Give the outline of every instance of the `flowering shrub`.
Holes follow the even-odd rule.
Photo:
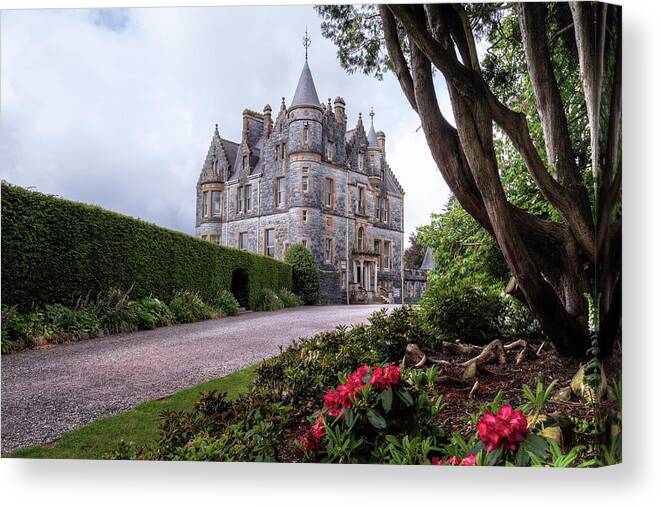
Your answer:
[[[433,391],[436,369],[431,370],[431,375],[417,371],[403,371],[397,365],[373,366],[364,364],[343,379],[335,389],[329,389],[323,397],[323,408],[317,414],[313,424],[298,440],[298,456],[308,461],[337,462],[401,462],[406,454],[415,455],[416,462],[429,464],[428,453],[444,435],[442,427],[435,422],[443,406],[443,399]],[[401,441],[395,435],[404,437]]]
[[[496,414],[486,410],[477,425],[480,439],[485,446],[488,452],[501,448],[512,451],[516,451],[518,444],[524,440],[526,435],[529,431],[527,418],[521,410],[514,410],[510,404],[504,404]]]
[[[338,386],[337,390],[329,390],[324,397],[324,408],[330,416],[335,417],[341,414],[343,410],[351,408],[352,402],[363,389],[369,384],[381,392],[398,384],[400,377],[400,368],[393,365],[389,365],[385,367],[376,366],[372,369],[370,375],[370,367],[366,363],[357,369],[354,373],[347,378],[347,382]]]

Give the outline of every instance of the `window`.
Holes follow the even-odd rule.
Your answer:
[[[244,205],[243,207],[245,212],[247,212],[251,211],[251,185],[246,185],[242,188],[244,188]]]
[[[302,239],[301,242],[302,245],[306,248],[308,248],[308,240],[306,239]]]
[[[325,238],[324,241],[324,259],[326,263],[332,263],[333,243],[333,242],[332,238]]]
[[[310,188],[309,181],[309,169],[308,167],[304,167],[302,168],[301,189],[302,193],[308,193]]]
[[[342,270],[341,273],[341,289],[345,290],[346,288],[346,281],[347,274],[346,270]]]
[[[243,167],[244,169],[248,169],[249,167],[249,157],[248,155],[244,155],[243,158]]]
[[[358,188],[358,211],[361,215],[365,213],[365,191],[364,187],[360,186]]]
[[[335,143],[331,141],[327,142],[327,159],[332,162],[334,162],[335,158],[336,151],[335,148]]]
[[[377,269],[380,269],[381,263],[381,241],[375,238],[374,243],[374,251],[377,256],[376,265],[377,263]]]
[[[362,227],[359,227],[357,231],[357,242],[358,250],[361,251],[364,249],[364,231]]]
[[[376,213],[376,220],[379,221],[381,220],[381,210],[382,200],[380,197],[376,199],[376,205],[375,203],[376,210],[375,215]]]
[[[275,229],[265,229],[265,255],[271,257],[275,256]]]
[[[217,191],[213,191],[212,194],[212,215],[215,216],[219,216],[221,213],[221,192]]]
[[[284,253],[286,255],[289,249],[290,245],[291,244],[287,241],[283,243]]]
[[[243,201],[244,187],[237,187],[236,198],[236,209],[237,213],[241,213],[243,210]]]
[[[283,207],[285,200],[285,177],[278,177],[276,180],[276,207]]]
[[[216,244],[219,244],[219,235],[210,235],[209,238],[209,242]]]
[[[204,191],[202,194],[202,200],[203,216],[206,217],[208,216],[208,191]]]
[[[239,249],[243,250],[247,250],[248,246],[247,241],[248,243],[248,233],[246,232],[240,232],[238,238],[238,245]]]
[[[306,122],[304,126],[303,133],[303,143],[307,146],[310,142],[310,131],[308,122]]]
[[[364,155],[363,153],[359,153],[358,158],[358,171],[363,172],[364,170]]]
[[[333,192],[334,182],[332,178],[324,178],[324,205],[328,207],[333,207]]]
[[[389,220],[389,202],[387,198],[383,198],[383,222],[388,224]]]
[[[304,209],[303,208],[301,218],[303,223],[308,223],[308,219],[309,215],[308,210]]]
[[[236,207],[237,213],[245,212],[249,212],[251,209],[251,185],[245,185],[237,188],[237,200]]]
[[[384,241],[384,270],[389,271],[391,268],[391,242],[389,241]]]

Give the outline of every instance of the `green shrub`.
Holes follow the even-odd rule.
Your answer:
[[[127,306],[139,330],[140,329],[153,329],[158,327],[171,325],[175,321],[174,316],[167,304],[156,298],[150,297],[146,297],[136,301],[130,301]]]
[[[508,306],[504,297],[494,289],[487,289],[466,284],[459,284],[452,286],[437,285],[432,283],[427,289],[420,303],[422,311],[421,316],[424,327],[430,335],[432,347],[436,347],[444,340],[458,340],[479,345],[485,344],[498,337],[503,337],[502,329],[504,324]]]
[[[212,302],[212,306],[216,307],[222,311],[224,315],[231,316],[236,315],[238,312],[239,306],[238,302],[232,293],[228,290],[223,289],[217,293],[215,297]]]
[[[177,323],[188,323],[211,318],[213,314],[212,310],[209,306],[205,304],[197,293],[187,290],[176,291],[170,303],[169,308],[173,315],[174,319]]]
[[[275,292],[269,289],[262,289],[259,294],[255,308],[256,310],[261,311],[267,311],[278,310],[284,308],[285,306],[283,302]]]
[[[292,270],[289,265],[267,257],[217,245],[93,206],[65,200],[2,183],[2,233],[1,237],[2,257],[1,271],[2,285],[2,302],[10,306],[17,305],[24,313],[34,307],[59,303],[71,307],[81,295],[105,293],[114,288],[133,287],[133,298],[152,296],[166,301],[175,290],[186,289],[199,293],[204,300],[211,302],[222,289],[230,289],[234,272],[240,268],[247,273],[248,306],[254,306],[260,288],[280,289],[292,287]]]
[[[317,304],[319,301],[320,284],[319,279],[319,269],[311,253],[306,247],[301,244],[294,244],[288,248],[284,261],[292,266],[293,286],[293,292],[301,297],[304,304],[308,305]]]
[[[286,289],[281,289],[277,294],[280,299],[286,308],[299,306],[302,305],[302,301],[301,297]]]
[[[257,371],[257,383],[271,390],[276,398],[298,404],[309,402],[318,402],[324,391],[337,383],[337,372],[350,371],[363,364],[373,364],[385,362],[399,362],[405,353],[406,345],[413,341],[418,342],[421,336],[418,327],[414,309],[410,307],[403,307],[393,310],[387,315],[385,309],[374,313],[370,319],[371,325],[356,325],[351,328],[339,327],[335,331],[321,333],[310,338],[297,341],[288,347],[279,355],[262,362]]]

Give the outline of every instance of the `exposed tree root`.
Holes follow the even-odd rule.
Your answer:
[[[468,367],[472,362],[477,366],[497,360],[500,365],[504,365],[507,361],[505,349],[501,340],[497,338],[485,346],[477,356],[459,365],[462,367]]]

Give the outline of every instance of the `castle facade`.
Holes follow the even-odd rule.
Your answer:
[[[281,259],[292,244],[303,243],[311,252],[320,267],[321,303],[401,302],[404,274],[402,266],[404,219],[404,193],[386,160],[386,135],[375,131],[371,112],[370,128],[366,132],[361,113],[354,128],[348,128],[345,102],[340,96],[325,104],[320,102],[309,66],[306,58],[291,104],[287,107],[284,97],[276,115],[268,104],[261,113],[244,109],[242,136],[239,143],[224,139],[216,126],[196,187],[196,235],[204,240]]]

